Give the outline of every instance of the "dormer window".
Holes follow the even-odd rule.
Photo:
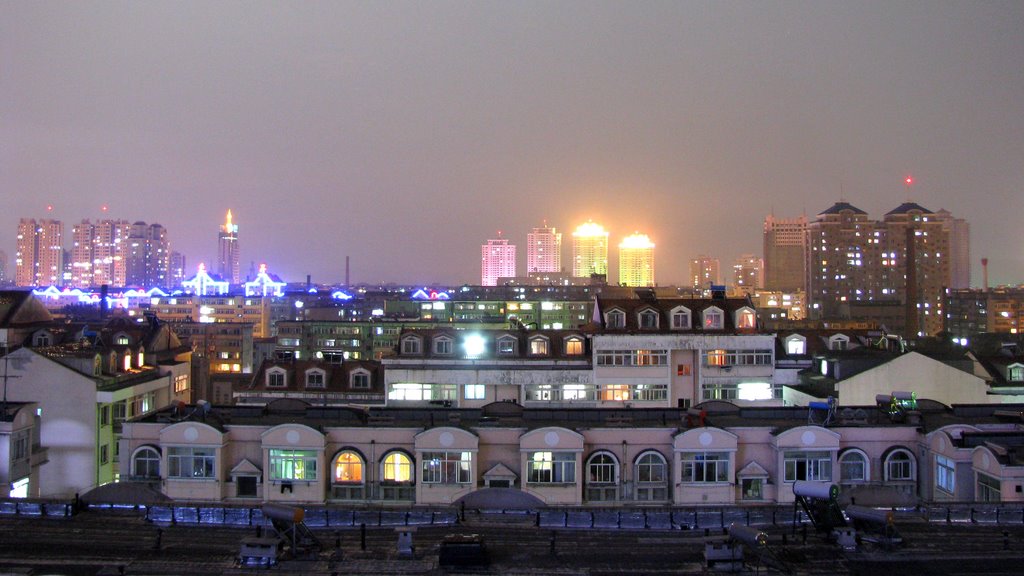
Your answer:
[[[43,347],[51,345],[51,337],[50,333],[46,332],[41,332],[34,335],[33,340],[33,346],[38,347]]]
[[[306,388],[324,388],[326,379],[325,376],[325,371],[318,369],[311,369],[306,372]]]
[[[515,355],[517,354],[517,342],[516,338],[509,336],[504,336],[497,339],[497,353],[504,356]]]
[[[370,373],[366,370],[362,369],[358,369],[351,372],[349,386],[354,389],[369,389],[371,386],[371,382]]]
[[[638,323],[641,329],[657,329],[659,324],[659,320],[657,311],[650,309],[642,310],[638,315]]]
[[[445,355],[443,356],[451,355],[453,351],[453,339],[447,336],[438,336],[433,341],[433,353],[436,355]]]
[[[129,336],[123,333],[119,333],[114,337],[114,341],[116,345],[130,345],[130,340]]]
[[[565,339],[565,355],[570,356],[584,355],[584,343],[582,338],[573,336]]]
[[[724,315],[722,309],[715,307],[709,307],[703,311],[703,325],[705,329],[722,329],[724,326]]]
[[[1007,375],[1008,374],[1007,380],[1013,382],[1019,382],[1024,381],[1024,365],[1020,364],[1013,364],[1008,367]]]
[[[407,336],[401,340],[401,353],[404,355],[417,355],[421,354],[421,339],[417,336]]]
[[[784,342],[786,353],[790,355],[803,355],[807,353],[806,338],[800,335],[794,334],[785,338]]]
[[[737,329],[743,329],[750,330],[756,328],[756,314],[752,308],[744,307],[736,311],[735,325]]]
[[[530,355],[535,356],[545,356],[549,354],[549,340],[544,337],[534,337],[529,340],[530,350]]]
[[[849,337],[841,334],[836,334],[829,338],[829,350],[847,350],[849,346]]]
[[[287,386],[286,378],[286,374],[285,370],[278,368],[267,370],[266,379],[266,387],[271,388],[283,388]]]
[[[620,310],[611,310],[605,314],[605,320],[606,328],[613,329],[618,329],[625,328],[625,324],[626,316],[624,312]]]
[[[671,315],[671,328],[674,330],[686,330],[691,328],[691,311],[684,307],[677,307],[672,310]]]

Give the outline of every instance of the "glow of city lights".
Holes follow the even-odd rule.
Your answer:
[[[650,240],[648,236],[644,234],[635,233],[629,236],[628,236],[620,243],[619,247],[625,249],[652,249],[656,246]]]
[[[608,232],[599,224],[593,222],[593,221],[589,221],[581,225],[571,234],[575,237],[608,237]]]

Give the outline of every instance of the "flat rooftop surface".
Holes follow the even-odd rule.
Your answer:
[[[236,564],[241,539],[255,536],[254,528],[184,525],[157,526],[131,511],[90,510],[69,518],[0,516],[0,574],[85,576],[127,574],[132,575],[348,574],[508,574],[519,575],[708,574],[703,557],[706,540],[722,540],[721,531],[685,530],[664,531],[648,530],[545,529],[532,526],[532,517],[468,513],[466,522],[446,527],[417,527],[413,534],[414,556],[405,560],[398,555],[396,528],[367,528],[364,550],[359,529],[313,530],[325,548],[314,560],[286,560],[271,568],[244,568]],[[1019,575],[1024,557],[1024,524],[1004,525],[961,523],[930,523],[912,518],[896,522],[905,544],[890,553],[867,543],[857,551],[844,551],[809,529],[805,543],[800,528],[794,534],[790,526],[766,526],[770,549],[792,575],[857,574]],[[452,534],[477,534],[483,537],[491,562],[487,567],[450,570],[438,566],[438,553],[443,537]],[[744,573],[780,574],[785,572],[760,560],[748,548]]]

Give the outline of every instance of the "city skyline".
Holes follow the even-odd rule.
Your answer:
[[[4,99],[0,100],[0,186],[8,203],[0,222],[0,245],[13,269],[18,218],[57,219],[69,227],[84,218],[160,222],[193,272],[201,261],[213,270],[218,252],[212,235],[230,208],[241,226],[241,274],[264,262],[287,280],[341,281],[350,256],[352,283],[474,284],[480,276],[477,247],[496,228],[515,232],[514,245],[542,221],[564,232],[589,219],[604,225],[614,242],[639,229],[658,243],[658,285],[686,285],[689,260],[702,253],[726,262],[761,249],[764,216],[811,218],[841,199],[878,216],[909,200],[936,212],[944,209],[971,223],[972,285],[981,285],[980,258],[988,257],[990,285],[1024,282],[1024,233],[1014,219],[1024,208],[1024,170],[1017,156],[1024,145],[1023,7],[1018,3],[865,5],[840,2],[727,5],[686,2],[632,6],[618,3],[476,4],[301,5],[155,2],[131,7],[110,3],[9,3],[1,6]],[[909,174],[917,181],[908,191],[902,183]]]

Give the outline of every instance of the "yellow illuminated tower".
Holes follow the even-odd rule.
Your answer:
[[[233,284],[239,284],[241,280],[240,275],[238,233],[238,226],[232,222],[232,212],[228,210],[225,223],[221,228],[218,238],[218,266],[217,271],[222,279]]]
[[[572,234],[573,240],[573,277],[588,278],[595,274],[607,276],[608,260],[608,241],[609,233],[600,225],[589,220],[577,228]]]
[[[654,245],[646,234],[634,233],[623,240],[619,245],[619,284],[627,286],[654,286]]]

